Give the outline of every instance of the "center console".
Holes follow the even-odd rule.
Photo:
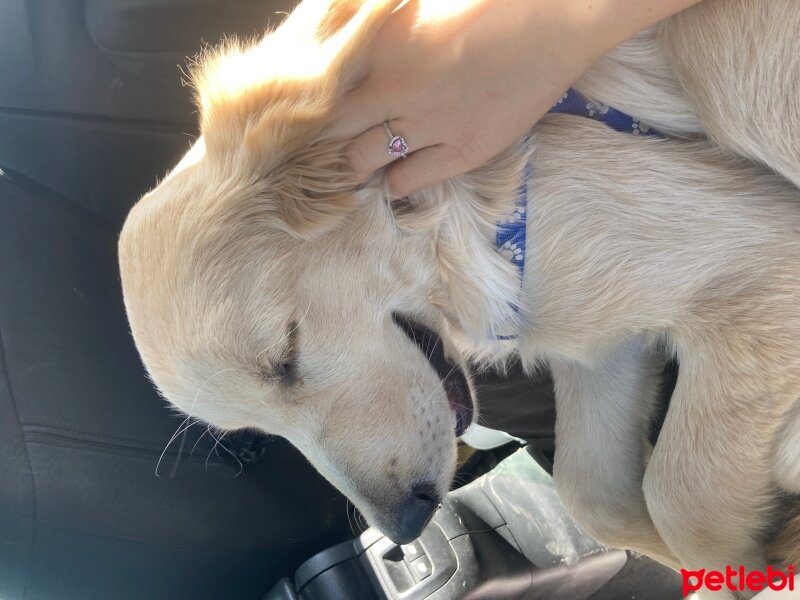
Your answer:
[[[421,536],[410,544],[399,546],[372,528],[359,537],[323,551],[305,562],[296,572],[294,581],[283,579],[264,600],[321,600],[349,598],[360,600],[482,599],[611,600],[634,598],[638,600],[679,600],[682,596],[680,575],[646,558],[601,545],[583,532],[567,514],[555,491],[551,477],[525,449],[520,449],[475,482],[451,492]]]

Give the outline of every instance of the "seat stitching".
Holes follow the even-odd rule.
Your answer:
[[[38,512],[37,489],[36,479],[31,458],[28,450],[28,446],[24,436],[24,432],[20,431],[23,442],[25,455],[28,463],[31,479],[33,494],[33,515],[31,531],[31,542],[26,564],[27,564],[23,589],[23,599],[27,597],[28,586],[30,575],[30,568],[34,553],[36,537],[37,518]],[[0,329],[0,368],[4,374],[8,386],[9,394],[13,408],[17,418],[17,422],[22,430],[22,425],[10,375],[7,367],[5,347],[1,327]]]
[[[274,545],[244,549],[237,549],[233,550],[226,548],[221,549],[209,548],[199,548],[195,546],[156,543],[132,539],[118,536],[95,533],[77,529],[49,524],[43,521],[42,527],[63,532],[76,533],[94,538],[117,541],[126,543],[172,550],[189,551],[207,554],[229,554],[233,552],[258,553],[305,544],[329,535],[331,530],[326,531],[322,534],[315,533],[311,535],[295,538]]]

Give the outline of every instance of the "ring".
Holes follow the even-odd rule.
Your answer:
[[[409,151],[409,146],[405,139],[401,136],[394,135],[389,128],[388,122],[384,121],[383,126],[388,138],[388,143],[387,150],[390,155],[396,158],[406,158]]]

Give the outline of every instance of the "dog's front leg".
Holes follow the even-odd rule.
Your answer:
[[[772,521],[776,497],[771,468],[774,443],[783,417],[800,393],[796,354],[791,347],[793,338],[781,328],[759,327],[760,336],[748,336],[744,326],[737,323],[736,335],[692,337],[691,344],[679,344],[680,373],[667,416],[645,474],[644,491],[648,510],[658,531],[686,569],[726,572],[726,566],[764,571],[766,564],[763,548]],[[700,591],[700,598],[719,600],[739,597],[724,588],[720,591]]]
[[[556,450],[554,470],[555,485],[563,502],[576,520],[587,532],[608,545],[640,551],[674,568],[678,568],[678,562],[656,531],[648,513],[642,487],[644,468],[644,446],[660,383],[663,361],[658,360],[637,341],[629,341],[609,351],[591,366],[563,360],[550,361],[556,390]]]

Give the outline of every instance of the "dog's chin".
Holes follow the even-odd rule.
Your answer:
[[[442,340],[433,330],[408,317],[396,313],[392,315],[394,321],[407,337],[415,343],[440,379],[453,415],[455,435],[460,438],[472,423],[475,412],[475,404],[471,389],[463,369],[456,363],[448,359],[445,354]]]

